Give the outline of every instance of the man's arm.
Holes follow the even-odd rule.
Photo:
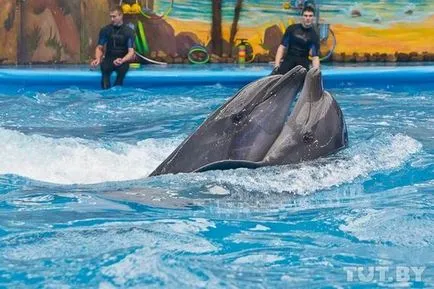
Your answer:
[[[98,66],[101,62],[104,55],[104,47],[108,40],[107,30],[106,28],[102,28],[99,33],[99,36],[98,43],[95,49],[95,59],[91,62],[91,66],[94,67]]]
[[[95,59],[91,62],[91,66],[94,67],[98,66],[101,63],[103,55],[104,55],[104,46],[102,45],[97,45],[96,49],[95,50]]]
[[[281,44],[278,48],[276,53],[274,67],[276,67],[280,66],[281,61],[284,56],[286,51],[286,47]]]
[[[275,61],[274,66],[275,68],[279,66],[283,57],[284,57],[287,50],[287,47],[289,47],[291,35],[292,32],[294,27],[296,27],[294,25],[290,25],[285,31],[280,44],[276,53]]]
[[[133,59],[133,58],[135,54],[134,45],[134,41],[135,35],[133,30],[131,28],[130,31],[127,42],[126,44],[128,48],[128,52],[127,53],[124,57],[115,59],[113,62],[114,64],[118,66]]]
[[[320,48],[320,42],[319,37],[315,32],[314,35],[311,49],[312,61],[312,67],[315,68],[320,68],[320,62],[319,58]]]
[[[135,54],[135,52],[134,48],[128,48],[128,52],[124,57],[115,59],[113,63],[116,65],[122,65],[122,64],[131,60],[132,60]]]
[[[124,57],[123,60],[124,58],[124,62],[130,61],[134,58],[135,52],[134,48],[130,48],[129,47],[128,52]]]

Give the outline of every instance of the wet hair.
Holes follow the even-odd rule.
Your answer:
[[[121,6],[117,5],[113,5],[115,6],[111,6],[109,10],[110,12],[114,12],[115,11],[121,13],[119,14],[123,14],[123,12]]]
[[[312,5],[308,5],[306,6],[302,9],[302,13],[301,13],[303,16],[304,12],[312,12],[315,16],[315,11],[314,7],[310,6]]]

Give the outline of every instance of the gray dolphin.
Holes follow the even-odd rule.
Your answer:
[[[197,172],[216,169],[247,168],[255,168],[263,166],[276,165],[284,165],[314,159],[334,153],[348,146],[348,139],[346,126],[343,114],[338,104],[331,94],[323,89],[321,73],[319,69],[310,69],[306,76],[303,88],[294,108],[279,135],[268,150],[264,158],[260,161],[254,162],[247,160],[242,161],[236,160],[224,160],[206,165],[196,170]]]
[[[197,171],[210,164],[216,163],[227,160],[242,160],[254,162],[258,162],[262,160],[281,131],[287,117],[290,106],[301,87],[306,71],[303,67],[298,66],[284,75],[275,75],[262,78],[247,85],[209,117],[198,129],[178,146],[150,175],[154,176],[162,174]]]
[[[323,89],[321,73],[319,69],[310,69],[306,76],[303,88],[296,104],[281,132],[268,151],[262,163],[266,165],[277,165],[295,163],[307,160],[311,160],[334,153],[348,145],[348,139],[346,125],[342,112],[338,104],[331,94]]]

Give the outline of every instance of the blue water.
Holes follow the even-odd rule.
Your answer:
[[[434,158],[434,83],[395,83],[373,88],[366,79],[366,85],[343,84],[329,89],[341,106],[348,126],[350,147],[333,156],[297,165],[163,176],[147,178],[148,174],[190,133],[213,111],[238,90],[239,86],[219,84],[139,88],[127,87],[104,91],[73,86],[47,92],[45,87],[0,87],[0,257],[0,288],[373,288],[396,287],[431,288],[434,283],[434,228],[433,224]],[[420,280],[412,273],[407,280],[396,275],[399,266],[424,267]],[[370,278],[368,272],[374,266],[387,268],[386,281],[377,272]],[[346,269],[360,266],[363,275],[348,276]]]

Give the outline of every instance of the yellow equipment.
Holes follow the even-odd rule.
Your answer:
[[[140,14],[141,12],[141,7],[137,0],[136,0],[134,4],[131,5],[127,3],[123,3],[123,1],[121,0],[120,3],[121,8],[123,13],[126,14]]]

